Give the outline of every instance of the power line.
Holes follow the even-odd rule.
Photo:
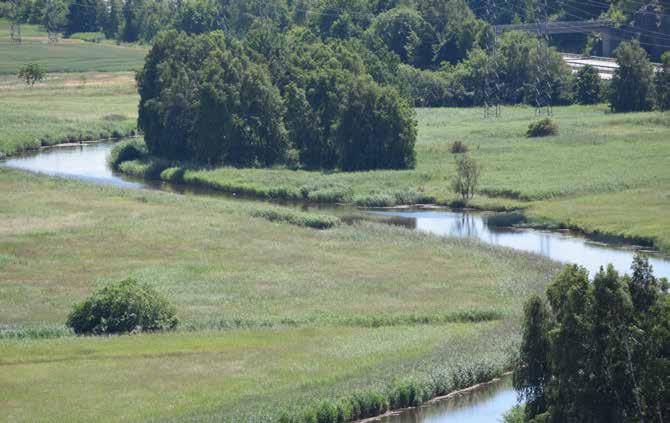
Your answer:
[[[670,45],[646,42],[638,40],[641,45],[645,45],[664,48],[666,49],[670,49]],[[577,26],[573,26],[565,24],[571,21],[559,21],[562,23],[562,27],[566,29],[573,29],[577,32],[582,32],[583,28]],[[634,35],[639,35],[638,32],[631,31],[627,31],[620,28],[613,28],[619,31],[630,33]],[[503,8],[512,13],[516,13],[514,10],[506,8],[502,6],[497,7]],[[568,12],[564,12],[571,16],[580,19],[582,18]]]

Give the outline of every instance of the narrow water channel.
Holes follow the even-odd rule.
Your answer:
[[[511,377],[507,377],[501,380],[481,387],[475,390],[459,395],[440,400],[399,414],[381,418],[377,421],[381,423],[491,423],[500,422],[502,417],[516,402],[517,396],[512,387]]]
[[[484,242],[542,255],[557,261],[582,265],[593,273],[602,265],[611,263],[621,272],[628,272],[635,252],[632,246],[599,244],[570,233],[543,231],[519,228],[503,228],[487,225],[487,213],[464,211],[375,210],[366,212],[385,218],[385,222],[443,236],[476,238]],[[109,168],[106,161],[112,147],[111,142],[84,146],[48,149],[40,152],[10,159],[4,162],[5,166],[58,176],[69,177],[96,183],[112,185],[129,189],[156,189],[192,195],[216,195],[230,197],[210,190],[194,189],[157,182],[136,180],[116,174]],[[516,396],[510,385],[509,378],[473,392],[383,419],[383,423],[427,423],[492,422],[501,421],[503,413],[516,404]],[[650,260],[657,276],[670,277],[670,260],[666,257],[651,255]],[[330,211],[338,214],[361,213],[350,207],[328,207]]]

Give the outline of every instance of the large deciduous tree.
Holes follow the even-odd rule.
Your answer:
[[[372,23],[371,31],[383,40],[389,50],[397,54],[403,63],[411,64],[424,69],[432,63],[434,47],[437,43],[437,37],[433,29],[416,10],[406,7],[397,7],[377,16]]]
[[[629,112],[650,110],[654,103],[654,86],[653,81],[654,71],[646,53],[637,40],[629,42],[624,42],[615,50],[615,56],[618,66],[614,73],[610,86],[610,102],[612,110],[616,112]]]

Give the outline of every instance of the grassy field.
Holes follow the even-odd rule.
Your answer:
[[[669,206],[667,192],[670,182],[670,117],[660,112],[625,114],[610,114],[604,105],[559,107],[553,109],[561,131],[558,136],[536,139],[525,138],[528,122],[534,120],[532,108],[523,107],[505,107],[502,119],[483,121],[479,109],[418,109],[419,136],[417,147],[417,168],[413,170],[342,173],[295,171],[283,169],[241,169],[226,167],[210,170],[185,170],[182,179],[187,183],[270,198],[306,199],[327,202],[351,202],[365,206],[385,206],[421,202],[452,204],[458,199],[450,189],[449,181],[455,169],[455,159],[448,149],[458,139],[467,145],[472,155],[483,167],[479,192],[470,205],[490,209],[526,208],[529,216],[540,221],[549,220],[592,232],[645,240],[666,251],[670,251],[670,214],[662,212]],[[121,171],[142,176],[158,176],[161,168],[142,160],[120,164]],[[614,204],[618,212],[610,214],[608,208]]]
[[[0,340],[0,406],[11,421],[104,421],[160,419],[233,420],[252,413],[262,422],[289,404],[299,407],[324,398],[338,398],[359,389],[388,386],[403,378],[429,379],[439,368],[448,371],[467,366],[501,369],[505,365],[507,346],[516,339],[516,324],[522,300],[531,292],[541,291],[558,267],[541,258],[464,240],[446,239],[372,223],[342,225],[323,231],[253,218],[257,204],[141,191],[128,191],[39,176],[0,168],[0,188],[4,201],[0,205]],[[65,337],[53,339],[16,338],[27,330],[60,326],[72,304],[106,283],[130,276],[151,284],[175,302],[184,325],[175,334],[90,338]]]
[[[10,41],[9,21],[5,19],[0,19],[0,74],[15,74],[20,66],[29,63],[37,63],[46,67],[49,72],[127,71],[141,68],[148,48],[141,46],[117,45],[110,43],[90,43],[79,40],[61,39],[57,42],[49,45],[46,32],[34,25],[21,25],[23,41],[19,44]]]
[[[0,129],[0,155],[9,155],[19,151],[62,142],[97,139],[131,134],[136,130],[137,108],[138,97],[134,85],[134,75],[128,72],[110,73],[92,73],[81,74],[49,74],[46,81],[30,88],[21,83],[13,76],[0,76]],[[86,79],[82,80],[82,74]]]

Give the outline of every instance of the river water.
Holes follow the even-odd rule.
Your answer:
[[[628,272],[635,253],[633,246],[600,244],[567,232],[542,231],[519,228],[500,228],[487,224],[487,218],[490,214],[480,212],[437,210],[371,210],[365,212],[382,218],[385,222],[443,236],[476,238],[484,242],[542,255],[557,261],[582,265],[592,274],[601,266],[611,262],[619,272]],[[191,189],[158,182],[150,182],[128,178],[114,173],[107,165],[106,161],[112,147],[111,142],[84,146],[48,149],[37,153],[9,159],[3,163],[7,166],[57,176],[69,177],[96,183],[107,184],[130,189],[159,189],[191,195],[210,195],[231,196],[215,193],[210,190]],[[474,392],[394,416],[382,418],[383,423],[428,423],[491,422],[500,421],[504,412],[516,404],[516,396],[507,379]],[[650,254],[650,261],[657,276],[670,277],[670,260],[666,257]],[[330,207],[331,212],[361,214],[349,207]],[[300,205],[305,209],[311,206]]]

